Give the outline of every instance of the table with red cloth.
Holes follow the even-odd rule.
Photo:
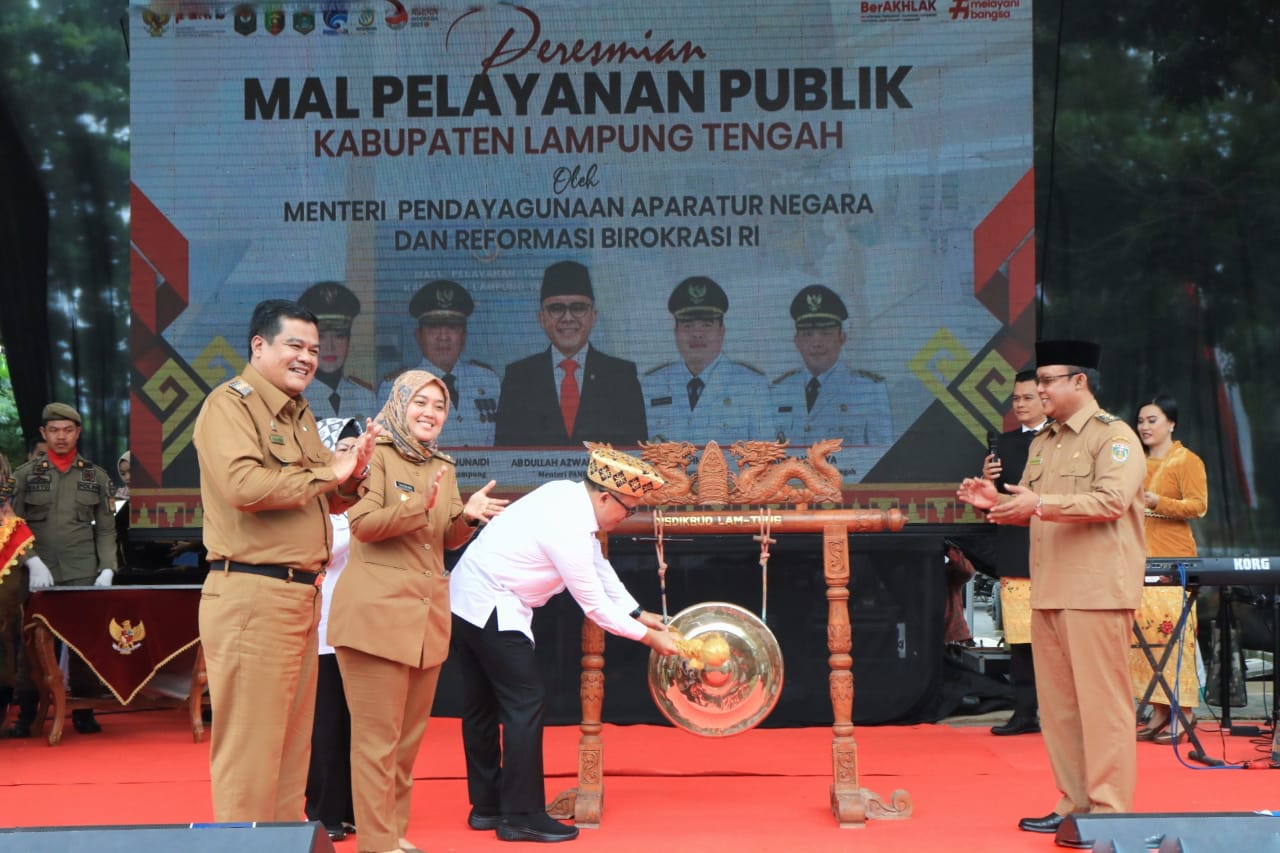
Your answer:
[[[162,586],[54,587],[33,592],[24,612],[24,630],[34,680],[41,694],[37,725],[42,726],[50,708],[53,712],[53,726],[48,739],[51,746],[60,740],[68,702],[52,639],[59,639],[95,673],[119,704],[129,705],[163,666],[199,644],[198,617],[200,585],[166,585]],[[198,649],[187,698],[195,741],[203,739],[201,703],[205,685],[203,658]]]

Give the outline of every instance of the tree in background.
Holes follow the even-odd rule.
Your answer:
[[[14,399],[10,380],[8,364],[2,347],[0,347],[0,455],[6,456],[14,468],[26,459],[26,453],[23,436]]]
[[[16,121],[28,151],[39,166],[49,210],[48,292],[50,341],[53,370],[52,398],[75,404],[87,419],[81,448],[97,461],[114,459],[127,445],[128,386],[131,368],[127,350],[128,302],[129,107],[127,42],[121,26],[122,6],[87,0],[34,0],[9,4],[0,21],[0,95]],[[8,356],[16,371],[24,353],[11,346]]]
[[[1202,546],[1236,551],[1261,546],[1273,553],[1280,537],[1274,517],[1280,442],[1276,416],[1280,387],[1271,377],[1280,352],[1280,339],[1275,334],[1280,293],[1270,284],[1280,258],[1280,108],[1280,8],[1271,0],[1244,0],[1226,5],[1193,0],[1142,0],[1121,4],[1090,0],[1044,0],[1035,4],[1037,224],[1041,269],[1043,337],[1087,337],[1104,343],[1102,402],[1115,413],[1132,418],[1140,401],[1164,390],[1179,398],[1182,417],[1177,436],[1204,457],[1210,472],[1210,517],[1198,528]],[[1256,464],[1254,496],[1242,470]],[[1252,453],[1240,442],[1252,435]],[[1229,404],[1236,391],[1243,408]]]

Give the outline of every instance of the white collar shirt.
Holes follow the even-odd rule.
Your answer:
[[[581,481],[550,481],[514,502],[488,524],[466,550],[450,576],[451,613],[481,629],[496,609],[498,631],[517,630],[533,640],[532,611],[566,588],[587,616],[608,632],[638,641],[645,636],[646,627],[628,615],[638,606],[604,555],[596,535],[598,526],[589,491]]]

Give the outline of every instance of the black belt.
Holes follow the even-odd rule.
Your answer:
[[[283,566],[248,564],[224,559],[224,571],[254,574],[269,577],[288,582],[296,582],[314,585],[321,573],[295,569]]]

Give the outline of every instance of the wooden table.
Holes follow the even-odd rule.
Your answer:
[[[55,587],[34,592],[24,610],[23,634],[32,676],[40,697],[34,731],[42,731],[45,719],[52,715],[52,726],[47,740],[51,746],[60,743],[67,710],[131,704],[163,666],[194,647],[196,651],[187,696],[178,700],[162,698],[143,702],[147,708],[184,706],[188,709],[195,743],[203,741],[203,697],[207,683],[203,655],[199,649],[198,616],[200,585],[166,585],[162,586]],[[54,638],[60,640],[94,672],[110,692],[110,697],[68,699],[54,649]]]

